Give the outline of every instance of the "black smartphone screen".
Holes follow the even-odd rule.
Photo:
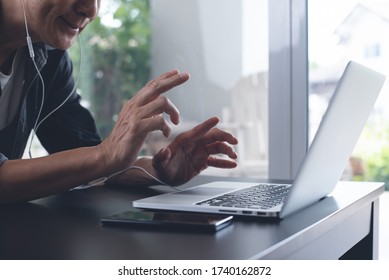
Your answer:
[[[151,211],[128,211],[120,213],[100,219],[103,225],[113,224],[120,225],[151,225],[164,227],[187,228],[211,231],[216,231],[226,226],[231,223],[233,217],[228,215],[210,214],[178,212]]]

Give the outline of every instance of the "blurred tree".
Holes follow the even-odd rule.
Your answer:
[[[354,152],[357,154],[360,161],[361,172],[357,172],[353,178],[353,180],[360,181],[372,181],[385,182],[385,186],[386,190],[389,190],[389,122],[381,118],[383,117],[379,117],[372,123],[367,123],[359,140],[362,144],[358,145]]]
[[[366,164],[366,171],[362,179],[365,181],[370,181],[385,182],[385,189],[389,191],[389,147],[385,146],[378,152],[374,155],[368,158]]]
[[[85,102],[85,106],[89,108],[94,115],[102,137],[106,137],[110,132],[112,128],[124,102],[133,96],[150,78],[150,23],[149,0],[106,0],[108,9],[100,14],[84,31],[80,37],[80,43],[75,45],[69,52],[74,62],[75,77],[77,75],[81,52],[82,54],[82,62],[78,84],[79,91]]]

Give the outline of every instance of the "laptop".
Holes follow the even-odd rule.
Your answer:
[[[238,215],[264,217],[283,218],[324,198],[333,191],[343,172],[365,124],[371,112],[385,80],[385,76],[351,60],[346,67],[331,99],[316,134],[292,184],[278,184],[243,182],[229,182],[217,181],[197,186],[177,192],[168,193],[133,201],[133,207],[145,209],[184,211],[210,213],[222,213]]]

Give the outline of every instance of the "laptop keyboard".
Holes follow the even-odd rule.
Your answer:
[[[196,203],[196,205],[213,206],[230,207],[266,210],[276,206],[284,202],[286,198],[289,191],[291,185],[265,184],[260,184],[252,187],[225,194],[217,197]]]

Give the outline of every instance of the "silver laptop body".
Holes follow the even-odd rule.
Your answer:
[[[283,218],[291,213],[315,203],[332,192],[341,176],[373,107],[385,80],[383,75],[357,63],[350,61],[347,66],[341,78],[331,99],[326,112],[321,121],[320,125],[303,162],[292,185],[277,185],[271,184],[271,188],[275,187],[271,194],[266,196],[271,202],[273,194],[278,195],[286,190],[286,197],[281,204],[274,206],[268,203],[264,206],[259,205],[263,200],[259,194],[263,186],[268,187],[269,183],[233,182],[216,181],[177,192],[168,193],[134,201],[133,206],[137,208],[212,213],[223,213],[237,215]],[[224,197],[231,197],[234,192],[253,187],[253,185],[260,185],[252,195],[254,203],[250,206],[223,202]]]

